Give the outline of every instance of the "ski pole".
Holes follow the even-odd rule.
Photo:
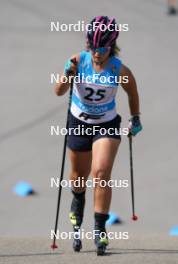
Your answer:
[[[134,183],[133,168],[133,160],[132,145],[132,136],[130,132],[128,136],[129,141],[129,145],[130,159],[130,172],[131,186],[131,190],[132,206],[132,220],[135,221],[139,218],[135,215],[135,204],[134,189]]]
[[[62,183],[64,173],[65,159],[66,153],[67,139],[67,135],[65,135],[63,149],[62,163],[60,175],[60,183],[58,191],[57,207],[56,214],[55,226],[54,233],[55,234],[53,238],[53,242],[51,246],[51,247],[53,250],[59,247],[56,244],[56,236],[58,225],[59,216],[60,206],[62,190],[61,181]],[[73,79],[72,77],[71,82],[70,88],[69,101],[67,116],[66,125],[66,129],[68,132],[69,121],[69,117],[71,105],[72,96],[73,88]],[[77,63],[75,58],[70,60],[72,61],[71,62],[76,65]],[[73,72],[71,71],[69,71],[68,74],[73,74]]]

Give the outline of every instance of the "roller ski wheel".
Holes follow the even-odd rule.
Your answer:
[[[105,255],[105,252],[107,247],[109,243],[109,241],[107,237],[107,236],[104,238],[102,238],[101,234],[104,233],[106,234],[106,231],[102,232],[99,232],[95,238],[96,251],[97,255],[97,256],[101,256]]]
[[[105,254],[106,249],[106,245],[101,245],[97,247],[97,251],[95,252],[97,252],[97,256],[104,256]]]
[[[73,248],[74,252],[80,252],[80,251],[82,248],[82,243],[80,239],[74,239],[73,244]]]

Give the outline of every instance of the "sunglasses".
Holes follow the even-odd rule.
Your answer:
[[[110,50],[112,48],[110,47],[101,47],[97,48],[91,48],[92,52],[95,53],[97,52],[103,55],[104,54]]]

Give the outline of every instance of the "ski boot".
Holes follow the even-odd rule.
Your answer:
[[[77,224],[78,217],[76,216],[74,212],[70,212],[70,220],[72,224],[73,228],[74,235],[73,246],[73,250],[76,252],[80,252],[80,251],[82,248],[82,243],[80,239],[80,225]]]
[[[105,228],[105,224],[107,220],[109,217],[109,215],[107,214],[95,213],[95,241],[97,256],[103,256],[105,253],[107,245],[108,247],[109,241],[107,235],[106,229]]]
[[[73,246],[73,250],[76,252],[80,252],[80,251],[82,248],[82,243],[80,237],[80,229],[83,219],[83,215],[85,203],[85,192],[80,193],[76,193],[72,191],[73,195],[73,198],[71,206],[70,219],[71,223],[73,227],[74,235]]]

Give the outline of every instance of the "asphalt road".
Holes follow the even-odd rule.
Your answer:
[[[156,236],[152,234],[148,236],[137,236],[127,241],[111,241],[109,249],[106,255],[97,257],[95,251],[92,241],[83,241],[83,250],[79,253],[74,253],[72,250],[70,241],[59,242],[59,247],[57,251],[52,252],[49,248],[49,241],[37,237],[29,239],[30,238],[18,239],[2,239],[1,243],[0,258],[0,263],[5,264],[21,264],[40,263],[47,264],[45,263],[55,264],[84,263],[98,263],[96,264],[105,263],[118,263],[122,264],[133,263],[140,263],[155,264],[160,263],[177,264],[178,253],[177,246],[178,248],[178,243],[177,239],[173,238],[166,239],[165,237]]]
[[[64,136],[50,136],[50,125],[65,126],[68,98],[67,94],[62,98],[55,96],[53,86],[50,82],[50,74],[62,71],[64,63],[72,54],[81,50],[85,47],[84,32],[50,32],[50,21],[57,21],[64,23],[75,23],[79,20],[90,21],[95,15],[104,14],[116,17],[118,23],[129,23],[129,32],[121,32],[118,43],[121,48],[121,60],[131,68],[137,80],[141,103],[142,122],[144,127],[143,132],[134,139],[134,164],[136,199],[136,210],[140,220],[134,223],[130,220],[131,210],[130,189],[114,189],[111,210],[119,215],[125,223],[115,227],[109,227],[109,230],[128,231],[131,238],[126,242],[113,241],[110,250],[111,254],[106,257],[108,263],[143,263],[176,263],[178,238],[169,237],[169,230],[178,224],[177,189],[178,185],[177,172],[177,147],[178,143],[177,130],[178,126],[177,111],[178,92],[177,94],[178,17],[169,17],[166,13],[166,1],[127,0],[95,1],[60,1],[54,0],[48,1],[0,0],[0,29],[1,33],[0,50],[1,93],[0,100],[1,109],[0,114],[0,154],[1,158],[0,175],[0,263],[67,263],[90,262],[102,263],[103,259],[97,259],[93,251],[94,247],[91,241],[87,242],[83,253],[75,256],[69,245],[72,241],[62,241],[60,250],[52,256],[48,244],[50,244],[50,232],[54,227],[57,193],[57,188],[50,188],[50,178],[59,176]],[[127,138],[123,136],[122,143],[113,170],[113,179],[129,179],[129,159]],[[62,196],[62,203],[59,224],[60,231],[71,231],[68,215],[71,199],[70,189],[64,188]],[[37,193],[37,195],[23,198],[15,195],[12,190],[16,183],[21,180],[29,182]],[[121,87],[118,93],[118,112],[122,115],[123,127],[127,125],[129,114],[127,98]],[[91,230],[93,225],[92,190],[88,189],[84,223],[83,227],[87,230]],[[65,179],[68,178],[70,167],[67,157],[65,171]]]

